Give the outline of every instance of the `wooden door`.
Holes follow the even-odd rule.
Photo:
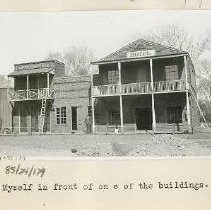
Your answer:
[[[77,130],[77,107],[72,107],[72,130]]]
[[[136,109],[136,120],[137,130],[151,130],[152,128],[152,112],[150,108],[140,108]]]
[[[26,110],[21,109],[20,112],[20,132],[27,132],[27,114]]]

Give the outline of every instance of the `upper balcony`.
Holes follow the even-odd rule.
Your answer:
[[[190,71],[185,64],[184,57],[175,57],[150,60],[132,61],[111,63],[109,64],[99,64],[99,74],[93,75],[93,79],[92,96],[95,97],[105,96],[126,95],[145,94],[158,93],[181,92],[186,90],[186,81],[190,86],[191,80]]]
[[[10,101],[15,101],[32,100],[41,100],[43,98],[49,99],[53,99],[54,97],[54,91],[53,89],[43,88],[42,89],[38,89],[20,90],[9,90],[9,97]]]
[[[52,99],[54,98],[54,90],[52,89],[53,85],[53,79],[56,77],[64,76],[65,75],[65,71],[64,64],[60,62],[53,60],[48,60],[50,61],[31,62],[29,63],[15,64],[14,72],[11,73],[7,76],[14,78],[14,90],[10,91],[9,90],[9,95],[10,101],[33,100],[39,100],[43,98]]]
[[[144,94],[157,93],[176,92],[186,91],[186,86],[185,81],[181,80],[173,80],[171,81],[162,81],[154,82],[153,85],[153,89],[151,83],[152,82],[143,82],[137,83],[123,84],[121,85],[117,84],[109,85],[93,86],[92,92],[92,96],[95,97],[106,96],[125,95]]]

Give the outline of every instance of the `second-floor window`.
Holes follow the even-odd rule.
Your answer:
[[[66,107],[62,107],[60,108],[56,108],[56,118],[57,124],[66,124]]]
[[[108,84],[117,84],[119,80],[119,71],[117,70],[109,70],[108,73]]]
[[[178,80],[179,79],[178,72],[178,66],[176,65],[171,65],[169,66],[165,66],[165,70],[166,78],[167,81],[172,80]]]

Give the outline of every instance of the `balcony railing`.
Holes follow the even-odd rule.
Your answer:
[[[46,88],[42,88],[44,89],[37,89],[21,90],[10,90],[9,93],[10,100],[33,100],[42,99],[43,97],[48,98],[53,98],[54,96],[54,90]]]
[[[109,85],[95,86],[94,85],[93,90],[92,92],[93,96],[106,96],[122,94],[124,95],[125,94],[141,94],[155,92],[159,93],[160,92],[167,92],[180,91],[184,91],[185,89],[185,81],[181,80],[173,80],[171,81],[162,81],[154,82],[153,85],[153,91],[152,89],[151,82],[132,83],[128,84],[122,84],[121,86],[117,84],[113,85]]]
[[[94,85],[93,90],[92,92],[94,96],[101,95],[116,95],[120,93],[120,86],[118,85],[103,85],[101,86],[95,86]]]
[[[135,83],[125,84],[121,85],[121,94],[125,94],[138,93],[147,93],[152,91],[151,84],[150,82],[143,82],[141,83]]]
[[[171,81],[164,81],[154,82],[153,87],[153,91],[156,92],[177,91],[181,91],[185,90],[185,85],[186,87],[185,81],[181,80],[173,80]]]

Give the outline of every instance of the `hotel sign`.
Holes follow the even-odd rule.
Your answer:
[[[148,57],[155,56],[156,55],[156,51],[154,50],[143,50],[139,51],[129,52],[127,54],[127,58],[137,58]]]

